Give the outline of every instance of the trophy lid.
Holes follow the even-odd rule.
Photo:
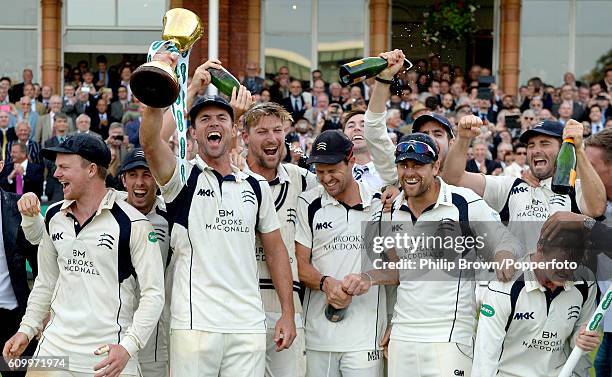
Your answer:
[[[166,12],[163,19],[163,26],[162,39],[168,41],[168,40],[174,42],[179,51],[183,52],[189,50],[193,45],[203,34],[201,20],[196,14],[186,9],[180,8],[173,8]]]

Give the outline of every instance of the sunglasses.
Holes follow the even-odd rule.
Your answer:
[[[437,154],[431,146],[426,143],[420,141],[412,140],[411,141],[399,143],[396,148],[395,153],[395,158],[402,154],[410,152],[425,155],[430,157],[434,160],[438,159],[437,158]]]

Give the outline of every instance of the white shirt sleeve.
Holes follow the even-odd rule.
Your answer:
[[[485,175],[485,188],[483,198],[490,207],[499,212],[503,209],[513,184],[516,179],[517,178],[505,176],[497,176]]]
[[[40,214],[36,216],[28,216],[22,215],[21,227],[22,227],[25,237],[32,245],[39,245],[43,237],[45,230],[44,220],[43,216]]]
[[[469,208],[469,219],[470,227],[475,234],[483,238],[484,246],[484,250],[478,250],[479,254],[483,255],[486,260],[492,260],[497,252],[502,251],[509,251],[516,257],[524,255],[522,244],[502,223],[498,212],[494,210],[483,200],[478,199],[468,204]]]
[[[164,266],[155,232],[149,221],[137,221],[132,223],[130,242],[130,250],[131,260],[137,275],[138,284],[140,288],[140,297],[137,309],[134,313],[132,324],[126,331],[125,335],[120,343],[133,358],[137,351],[143,348],[154,330],[160,318],[164,304]]]
[[[318,180],[317,175],[307,170],[303,169],[305,172],[306,185],[306,189],[303,191],[307,191],[318,186],[319,185],[319,181]]]
[[[161,185],[157,182],[163,197],[166,203],[171,203],[178,195],[182,189],[184,185],[182,184],[179,172],[180,166],[179,162],[177,157],[177,161],[175,165],[175,169],[171,178],[165,185]]]
[[[262,197],[261,199],[262,201],[259,208],[258,229],[259,232],[264,234],[269,233],[276,230],[280,228],[277,214],[276,213],[274,202],[269,184],[264,181],[259,181]]]
[[[43,327],[43,320],[48,315],[51,305],[51,301],[55,288],[59,274],[58,254],[48,233],[44,230],[42,241],[39,246],[37,259],[38,263],[38,274],[35,280],[33,288],[29,296],[25,315],[23,317],[18,331],[26,334],[30,341]]]
[[[503,283],[492,281],[486,291],[484,296],[479,317],[472,371],[472,377],[492,377],[496,376],[503,343],[506,334],[505,327],[511,310],[510,295],[503,292]]]
[[[312,246],[312,234],[308,218],[308,208],[309,204],[301,195],[298,199],[297,210],[297,220],[295,237],[295,241],[306,247],[310,249]]]
[[[365,114],[365,125],[364,136],[374,164],[377,172],[385,185],[393,185],[397,183],[398,179],[397,170],[394,163],[395,159],[394,153],[395,149],[394,145],[387,133],[386,120],[386,112],[380,113],[373,113],[368,110]]]
[[[575,196],[576,202],[581,213],[583,213],[585,209],[583,208],[582,207],[582,201],[583,197],[581,185],[581,180],[577,179],[575,183]]]

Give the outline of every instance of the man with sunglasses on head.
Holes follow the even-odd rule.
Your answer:
[[[361,272],[362,244],[362,222],[375,221],[381,216],[382,204],[379,192],[363,182],[357,182],[351,174],[355,159],[352,154],[353,144],[339,129],[322,132],[316,139],[307,163],[313,163],[321,186],[299,195],[297,217],[298,222],[295,237],[295,249],[300,280],[307,286],[304,302],[304,315],[306,338],[307,366],[307,377],[382,377],[382,353],[379,345],[386,321],[386,309],[385,290],[378,286],[360,297],[353,297],[342,288],[342,280],[346,275]],[[338,318],[326,315],[328,304],[331,311],[344,309],[343,320],[332,322]]]
[[[388,135],[385,121],[386,117],[386,103],[390,96],[390,88],[393,82],[393,77],[404,69],[404,53],[397,49],[379,55],[387,59],[389,66],[377,76],[372,95],[365,116],[365,126],[364,135],[372,156],[373,161],[380,176],[386,185],[393,185],[398,183],[397,169],[393,163],[395,147]],[[439,160],[442,167],[453,139],[452,126],[446,118],[438,114],[428,113],[417,117],[412,126],[412,131],[428,134],[434,141],[439,152]]]
[[[566,231],[551,238],[542,235],[534,252],[526,256],[522,261],[538,263],[525,269],[518,278],[510,282],[491,282],[484,296],[479,320],[472,377],[517,376],[527,377],[558,376],[568,357],[567,350],[577,346],[587,353],[596,349],[599,343],[598,331],[587,331],[586,326],[596,308],[597,285],[575,276],[575,267],[569,262],[578,263],[584,258],[585,241],[581,231]],[[559,262],[559,267],[552,265],[553,261]]]
[[[388,367],[389,377],[409,376],[429,376],[470,375],[473,340],[475,325],[475,292],[474,277],[463,276],[462,272],[441,275],[436,271],[422,271],[423,275],[414,275],[412,271],[394,270],[395,277],[389,279],[388,271],[372,270],[362,274],[353,274],[345,278],[342,284],[347,293],[355,296],[368,292],[371,286],[380,284],[399,283],[392,322],[384,337],[383,344],[388,346]],[[484,238],[483,255],[487,260],[507,246],[506,252],[515,253],[516,243],[500,221],[498,215],[470,190],[446,184],[439,176],[440,164],[437,146],[431,137],[422,133],[413,133],[402,138],[395,151],[395,161],[403,195],[398,196],[389,215],[383,215],[382,228],[386,227],[385,222],[391,221],[402,226],[402,233],[431,236],[432,223],[437,230],[440,222],[447,224],[461,223],[461,236],[477,235]],[[423,246],[402,257],[408,259],[421,259],[439,261],[449,257],[453,260],[467,255],[469,250],[450,249],[441,256],[438,250]],[[398,250],[392,251],[391,259],[397,262]],[[487,238],[486,234],[495,235],[495,240]]]

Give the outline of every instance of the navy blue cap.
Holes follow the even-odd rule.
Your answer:
[[[396,147],[395,156],[395,163],[407,160],[414,160],[426,164],[434,163],[438,158],[438,150],[434,140],[427,134],[417,132],[402,136]],[[430,147],[426,151],[418,152],[419,147],[415,145],[411,147],[407,146],[412,142],[417,142],[425,144]]]
[[[435,113],[430,113],[425,114],[421,115],[414,121],[412,128],[413,132],[420,132],[420,127],[426,123],[426,122],[433,121],[441,125],[446,131],[450,138],[455,138],[452,130],[452,126],[446,117],[440,115]]]
[[[527,144],[530,138],[534,136],[541,135],[546,135],[557,138],[562,138],[563,134],[563,130],[564,126],[560,122],[547,120],[538,124],[534,128],[527,130],[521,134],[519,139],[521,143]]]
[[[118,172],[118,176],[119,175],[123,174],[128,171],[137,168],[144,168],[149,169],[149,168],[144,152],[141,148],[136,148],[131,151],[128,154],[124,159],[120,168]]]
[[[227,111],[231,118],[233,122],[234,118],[234,114],[232,108],[225,98],[218,96],[205,96],[197,99],[189,111],[189,116],[191,124],[195,126],[195,119],[200,111],[204,108],[208,106],[216,106],[221,108]]]
[[[307,161],[308,164],[316,163],[335,164],[345,159],[351,155],[353,144],[349,138],[344,133],[339,130],[327,130],[318,135],[313,144],[312,147],[311,153]]]
[[[99,137],[84,133],[77,133],[67,137],[57,146],[53,147],[43,148],[41,152],[42,156],[48,160],[55,161],[56,157],[58,153],[69,154],[76,154],[91,162],[106,168],[110,165],[111,158],[111,154],[109,149],[105,142]]]

